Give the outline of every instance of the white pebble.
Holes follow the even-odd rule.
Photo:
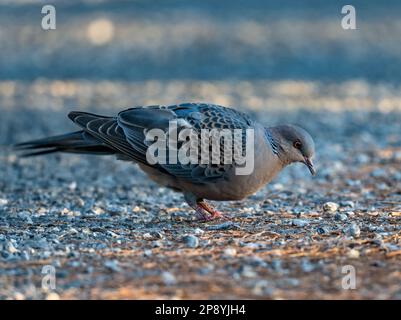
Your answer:
[[[360,253],[359,251],[355,249],[351,249],[348,253],[349,254],[347,254],[349,258],[352,258],[356,259],[360,257]]]
[[[237,252],[236,251],[234,248],[226,248],[223,253],[225,257],[226,256],[231,257],[235,256]]]
[[[323,205],[323,209],[325,212],[329,212],[333,213],[337,211],[339,207],[340,206],[336,203],[332,202],[327,202]]]
[[[46,300],[60,300],[60,296],[56,293],[54,292],[49,293],[46,297]]]
[[[9,253],[13,254],[18,252],[20,251],[16,248],[15,247],[11,241],[10,240],[7,244],[7,249]]]
[[[177,283],[176,277],[171,273],[169,272],[163,272],[161,276],[163,281],[165,285],[173,285]]]
[[[144,235],[143,233],[143,237],[146,241],[147,240],[153,239],[153,236],[149,233],[145,233]]]
[[[241,271],[241,275],[244,277],[249,278],[253,278],[257,277],[257,273],[255,272],[251,266],[249,266],[245,265],[242,269]]]
[[[77,183],[74,181],[70,183],[68,187],[71,191],[74,191],[77,187]]]
[[[153,254],[152,250],[148,249],[145,249],[144,251],[144,255],[148,257],[152,256]]]

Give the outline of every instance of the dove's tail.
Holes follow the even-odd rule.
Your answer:
[[[85,131],[83,130],[42,139],[29,141],[15,145],[16,150],[26,151],[20,157],[26,157],[40,155],[57,152],[79,153],[94,154],[102,154],[106,155],[115,154],[115,151],[96,139]]]

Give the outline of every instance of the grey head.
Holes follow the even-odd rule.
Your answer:
[[[303,162],[308,168],[313,176],[316,174],[312,161],[312,159],[315,153],[315,147],[313,139],[307,131],[298,126],[292,125],[280,125],[275,127],[267,128],[265,129],[271,133],[271,142],[275,147],[276,154],[286,165],[295,162]]]

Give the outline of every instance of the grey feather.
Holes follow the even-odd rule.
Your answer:
[[[293,162],[304,162],[311,168],[312,164],[310,160],[314,153],[314,144],[312,139],[306,131],[298,127],[289,125],[267,128],[256,122],[247,115],[236,110],[212,104],[198,103],[185,103],[180,105],[137,107],[122,111],[115,117],[102,116],[85,112],[71,112],[68,117],[83,130],[63,135],[27,142],[16,146],[21,150],[29,150],[27,156],[58,152],[71,152],[105,154],[115,154],[118,159],[136,162],[154,181],[167,187],[182,191],[192,199],[231,200],[241,199],[253,193],[270,181],[287,165]],[[146,139],[146,132],[156,128],[167,131],[171,120],[176,120],[178,124],[178,133],[185,128],[192,127],[200,140],[201,129],[242,129],[241,140],[242,147],[241,152],[245,152],[246,140],[246,129],[254,129],[254,140],[256,152],[253,156],[254,164],[254,169],[249,175],[239,175],[235,173],[236,164],[234,158],[230,164],[200,164],[200,151],[196,164],[170,163],[165,164],[161,163],[153,164],[147,163],[146,154],[150,144]],[[224,145],[220,143],[220,150]]]

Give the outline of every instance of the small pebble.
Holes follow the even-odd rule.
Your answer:
[[[26,220],[24,221],[28,224],[33,224],[33,222],[31,218],[30,213],[26,211],[21,211],[23,212],[19,212],[18,215],[21,219]]]
[[[401,247],[397,245],[389,243],[385,243],[384,245],[383,243],[383,248],[384,248],[388,251],[400,251],[401,249]]]
[[[294,219],[293,221],[292,219],[292,223],[294,226],[303,227],[309,225],[309,221],[301,219]]]
[[[6,206],[8,204],[8,200],[3,198],[0,198],[0,208],[2,206]]]
[[[359,251],[355,249],[352,249],[348,252],[347,256],[350,258],[356,259],[360,257],[360,253]]]
[[[20,251],[16,248],[15,247],[11,241],[10,240],[7,244],[7,249],[9,253],[13,254],[18,252]]]
[[[323,206],[323,210],[326,212],[333,213],[337,211],[339,207],[340,206],[336,203],[332,202],[326,202]]]
[[[307,259],[302,259],[301,263],[301,267],[303,271],[307,273],[312,272],[315,268],[315,266]]]
[[[194,234],[199,235],[203,234],[205,231],[199,228],[195,228],[193,231]]]
[[[152,234],[153,238],[158,239],[162,239],[164,238],[163,234],[157,231],[153,231],[152,233],[151,231],[151,236]]]
[[[17,300],[24,300],[27,298],[24,296],[25,295],[19,292],[15,292],[14,295],[14,299]]]
[[[142,209],[138,206],[136,206],[131,210],[134,212],[140,212],[141,210]]]
[[[163,280],[164,284],[168,286],[176,284],[177,282],[176,277],[171,273],[166,271],[161,274],[162,282]]]
[[[386,263],[382,261],[379,260],[375,261],[374,261],[369,265],[380,268],[384,268],[386,267]]]
[[[348,217],[347,215],[343,213],[337,212],[335,215],[335,220],[340,221],[345,221],[349,218]]]
[[[320,227],[319,227],[316,229],[317,233],[322,234],[326,234],[330,231],[328,227],[324,226]]]
[[[74,181],[72,182],[68,185],[68,188],[72,191],[74,191],[77,187],[77,183]]]
[[[199,240],[196,236],[192,235],[186,235],[184,236],[183,236],[182,240],[186,245],[186,246],[191,248],[195,248],[199,246]]]
[[[271,263],[273,270],[279,273],[283,273],[284,271],[283,267],[282,266],[282,261],[279,259],[273,259]]]
[[[153,255],[152,250],[148,249],[145,249],[144,251],[144,255],[148,257],[151,257]]]
[[[365,154],[362,153],[357,155],[356,159],[359,164],[365,164],[369,162],[370,160],[369,156],[368,156]]]
[[[246,247],[256,249],[263,247],[265,245],[258,243],[251,242],[243,243],[245,242],[240,242],[240,245]]]
[[[300,280],[295,278],[283,278],[279,283],[285,287],[295,287],[299,286],[300,282]]]
[[[361,181],[359,180],[355,180],[347,179],[346,182],[347,185],[352,187],[356,187],[361,186]]]
[[[245,265],[243,266],[241,266],[240,271],[241,276],[248,278],[253,278],[257,277],[257,273],[255,272],[251,266]]]
[[[235,249],[233,248],[227,248],[223,251],[223,255],[228,257],[232,257],[236,255],[237,253]]]
[[[60,300],[60,296],[56,293],[54,292],[49,293],[46,297],[46,300]]]
[[[371,176],[375,178],[379,178],[384,177],[387,175],[386,171],[382,168],[378,168],[374,169],[371,173]]]
[[[240,229],[240,226],[233,222],[230,221],[215,225],[210,225],[206,228],[209,230],[221,230],[236,229]]]
[[[199,269],[198,273],[202,275],[206,275],[208,274],[214,270],[214,266],[211,264],[209,264]]]
[[[360,230],[359,226],[355,223],[353,223],[349,228],[349,232],[351,236],[355,237],[355,238],[360,236]]]
[[[262,280],[256,282],[252,290],[253,294],[258,295],[268,295],[272,294],[273,289],[271,288],[269,288],[269,282],[266,280]]]
[[[117,260],[109,260],[105,262],[104,265],[106,267],[112,271],[116,272],[120,272],[121,271],[121,267],[120,269],[119,264]]]
[[[401,161],[401,151],[395,151],[393,154],[393,159],[397,161]]]
[[[345,207],[354,208],[355,205],[353,201],[344,201],[340,203],[342,204],[341,205]]]
[[[149,233],[145,233],[144,232],[143,237],[145,240],[149,240],[153,239],[153,236]]]
[[[154,241],[152,241],[152,247],[156,248],[161,247],[163,247],[163,245],[162,241],[158,240]]]
[[[251,265],[257,267],[266,267],[267,265],[267,264],[263,259],[258,256],[251,256],[245,261]]]
[[[114,233],[114,232],[109,230],[108,232],[107,230],[108,235],[109,235],[113,238],[117,238],[120,236],[118,234]]]

